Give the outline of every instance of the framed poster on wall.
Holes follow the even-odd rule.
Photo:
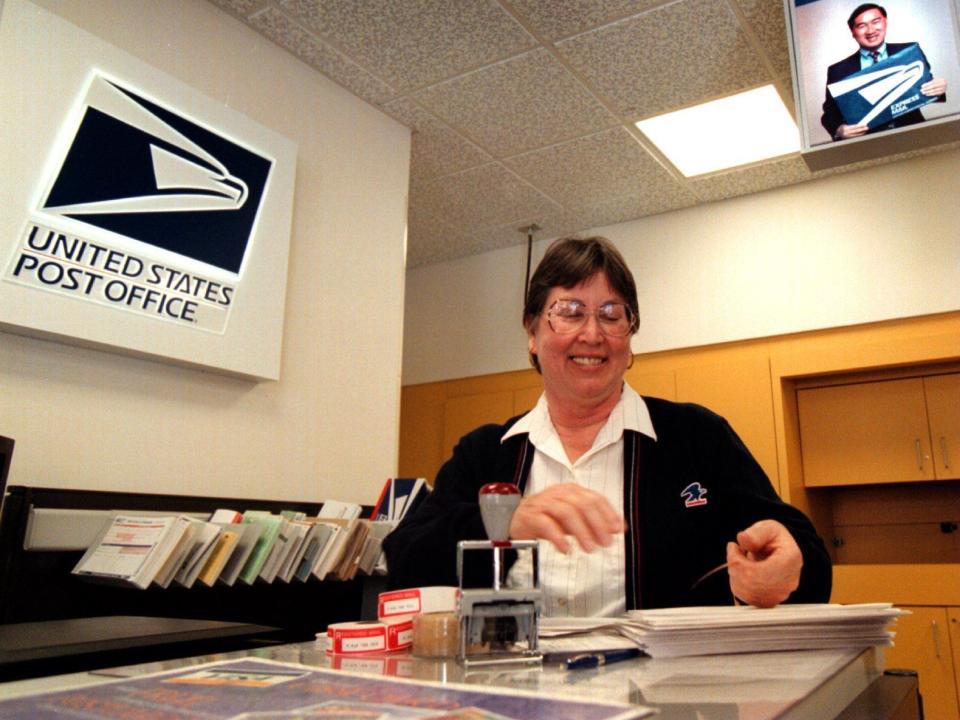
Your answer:
[[[853,0],[785,0],[802,154],[810,169],[818,170],[960,140],[960,29],[957,0],[890,0],[878,3],[864,3]]]
[[[26,0],[6,0],[0,16],[0,116],[4,129],[5,170],[0,180],[0,329],[261,379],[278,379],[279,372],[297,146],[268,128]]]

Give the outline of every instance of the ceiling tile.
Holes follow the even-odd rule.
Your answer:
[[[569,210],[593,206],[617,204],[642,212],[657,211],[690,204],[695,198],[640,146],[638,141],[625,129],[618,127],[506,160],[509,167]]]
[[[735,170],[690,179],[690,186],[704,203],[762,191],[809,180],[814,177],[798,153],[785,157]]]
[[[770,82],[758,58],[747,42],[732,12],[724,0],[684,0],[558,43],[557,48],[584,76],[615,103],[623,115],[635,119],[647,117]]]
[[[354,94],[374,104],[381,104],[397,95],[390,87],[368,73],[342,54],[316,39],[273,7],[268,7],[263,12],[257,13],[249,18],[250,25],[278,44],[284,47],[302,60]]]
[[[475,255],[521,244],[526,242],[523,236],[511,225],[506,225],[495,229],[491,228],[468,234],[461,242],[460,251],[446,258],[450,259]],[[448,253],[455,249],[448,248]]]
[[[491,164],[475,168],[426,183],[421,187],[411,187],[411,205],[443,218],[450,225],[468,230],[497,225],[504,225],[516,222],[524,218],[546,213],[556,209],[556,204],[500,164]]]
[[[431,179],[443,175],[458,172],[477,165],[489,163],[492,159],[490,155],[454,131],[408,98],[402,98],[386,104],[383,109],[396,119],[413,129],[410,178],[415,182]]]
[[[651,194],[605,198],[592,201],[578,210],[578,214],[584,219],[584,227],[591,228],[632,221],[643,217],[693,206],[699,201],[691,192],[685,190],[680,192],[666,194],[655,191]]]
[[[277,4],[287,12],[303,21],[307,27],[393,86],[404,91],[422,87],[533,47],[537,43],[495,0],[478,0],[470,2],[452,2],[446,0],[277,0]]]
[[[465,254],[462,249],[468,242],[474,242],[468,230],[448,225],[443,220],[427,210],[410,205],[408,217],[408,234],[407,267],[416,267],[425,264],[439,262],[459,257]]]
[[[639,217],[632,208],[627,207],[621,202],[619,208],[613,208],[608,204],[601,201],[594,207],[587,207],[578,211],[561,210],[533,217],[529,217],[511,224],[485,228],[473,234],[474,244],[488,251],[527,243],[526,234],[518,229],[535,223],[538,227],[534,234],[534,241],[576,235],[583,236],[595,228],[621,221],[633,220]],[[617,213],[618,220],[609,220],[611,212]],[[692,205],[695,201],[691,196],[686,205]]]
[[[237,15],[242,17],[246,17],[264,6],[267,0],[210,0],[215,4],[224,9],[228,10]]]
[[[582,213],[568,211],[564,211],[552,214],[536,219],[536,223],[540,228],[535,234],[535,239],[556,238],[579,234],[591,228],[589,221]]]
[[[479,245],[490,250],[513,246],[527,243],[527,234],[518,229],[535,223],[539,228],[533,235],[534,242],[546,238],[560,237],[574,234],[588,227],[584,224],[584,217],[580,214],[560,210],[533,217],[528,217],[514,223],[486,228],[474,233],[474,238]]]
[[[538,49],[421,91],[413,95],[414,99],[498,158],[504,157],[614,125],[617,121],[546,49]]]
[[[487,251],[526,244],[526,235],[517,229],[530,223],[519,222],[518,223],[498,226],[483,229],[473,234],[473,241],[478,248],[483,248]],[[535,241],[539,236],[538,232],[534,236]]]
[[[665,0],[513,0],[514,7],[523,14],[532,27],[542,35],[552,40],[572,35],[627,16],[636,14],[657,5],[662,4]]]
[[[769,0],[738,0],[751,28],[778,77],[786,79],[788,86],[792,81],[786,27],[785,9],[782,3]]]
[[[591,228],[590,218],[586,217],[583,212],[562,210],[557,212],[543,215],[520,225],[535,223],[540,228],[535,234],[535,239],[555,238],[579,234]],[[521,242],[525,242],[524,236],[521,234]]]

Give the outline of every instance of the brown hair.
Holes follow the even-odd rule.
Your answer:
[[[632,312],[634,320],[630,333],[635,333],[640,322],[636,287],[633,276],[621,254],[607,238],[596,236],[587,238],[570,237],[558,239],[550,245],[531,278],[523,313],[523,325],[529,331],[538,317],[543,311],[550,290],[555,287],[571,288],[591,278],[598,273],[604,273],[612,289],[620,295]],[[540,372],[540,366],[535,353],[530,353],[530,363]]]

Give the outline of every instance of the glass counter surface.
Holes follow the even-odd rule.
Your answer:
[[[595,669],[566,671],[557,662],[531,666],[501,666],[466,669],[453,660],[418,658],[407,652],[378,655],[329,656],[320,642],[305,642],[171,660],[97,671],[23,680],[0,684],[0,699],[89,685],[187,667],[217,660],[253,657],[365,675],[377,675],[451,684],[496,686],[557,697],[633,704],[658,709],[658,718],[701,720],[823,720],[837,716],[882,673],[882,652],[876,649],[781,652],[684,658],[638,658]]]

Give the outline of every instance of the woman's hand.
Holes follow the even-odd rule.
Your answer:
[[[591,552],[602,546],[609,546],[614,540],[614,536],[625,532],[625,522],[603,495],[573,483],[565,483],[552,486],[542,492],[523,498],[514,513],[510,528],[510,539],[547,539],[562,553],[567,554],[571,549],[569,538],[573,537],[586,552]]]
[[[762,520],[737,534],[737,543],[727,543],[727,559],[731,590],[735,597],[757,607],[772,607],[784,601],[799,586],[800,574],[803,563],[802,553],[792,535],[785,526],[775,520]]]

